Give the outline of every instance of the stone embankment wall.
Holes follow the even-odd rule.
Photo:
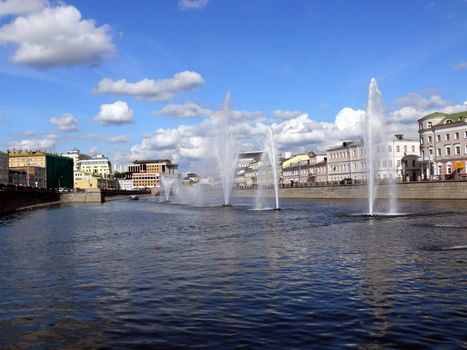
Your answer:
[[[393,192],[398,199],[430,200],[467,200],[467,181],[437,181],[435,182],[416,182],[398,183],[391,186],[387,184],[378,185],[377,197],[382,199],[391,198]],[[342,199],[367,198],[367,187],[363,185],[331,185],[327,186],[318,186],[294,188],[281,188],[278,195],[282,198],[323,199]],[[234,195],[240,197],[252,197],[256,196],[256,190],[252,189],[234,191]],[[272,197],[274,194],[273,190],[264,191],[264,195]]]
[[[51,203],[58,202],[60,198],[58,193],[50,191],[45,191],[31,190],[25,191],[7,190],[5,191],[0,191],[0,214],[5,214],[17,210],[29,207],[41,205]]]
[[[63,203],[101,203],[105,201],[104,196],[102,192],[98,191],[93,191],[95,192],[80,192],[62,193],[60,196],[60,202]]]

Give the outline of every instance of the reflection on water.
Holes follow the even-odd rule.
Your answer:
[[[131,348],[205,347],[302,348],[461,348],[465,339],[466,320],[465,301],[466,288],[465,249],[452,249],[467,245],[465,202],[402,202],[400,210],[413,215],[374,220],[346,214],[362,212],[363,207],[350,201],[284,201],[282,211],[251,211],[247,200],[237,199],[239,205],[230,208],[212,207],[194,207],[161,203],[151,197],[137,201],[115,201],[99,205],[71,205],[23,212],[0,218],[0,349],[52,348],[69,349],[100,348],[124,349]]]

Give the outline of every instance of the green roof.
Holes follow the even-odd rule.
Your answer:
[[[452,114],[437,112],[429,114],[422,118],[421,120],[427,120],[437,118],[442,118],[442,119],[437,125],[437,126],[446,124],[447,121],[450,120],[454,123],[462,122],[466,120],[467,116],[467,111],[462,111],[464,112],[452,113]]]

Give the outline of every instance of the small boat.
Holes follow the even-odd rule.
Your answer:
[[[139,200],[139,197],[136,195],[130,195],[129,198],[129,200]]]

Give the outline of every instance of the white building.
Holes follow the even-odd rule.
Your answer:
[[[79,149],[74,148],[74,149],[71,150],[65,153],[60,154],[65,157],[72,158],[74,163],[74,169],[75,171],[79,171],[80,170],[80,166],[79,161],[82,160],[86,160],[91,159],[91,157],[85,154],[81,154]]]
[[[375,163],[377,178],[381,180],[388,179],[394,179],[398,181],[407,180],[416,180],[420,177],[421,165],[418,160],[419,156],[419,141],[416,139],[405,138],[402,134],[396,134],[391,140],[377,146],[375,154],[376,158]],[[327,154],[328,181],[335,183],[351,179],[358,182],[367,179],[368,166],[365,145],[360,141],[352,141],[350,142],[343,142],[342,145],[328,149]]]
[[[111,177],[112,171],[111,163],[108,158],[103,155],[96,155],[95,157],[88,159],[84,159],[77,161],[78,166],[78,170],[84,173],[91,174],[107,179]]]
[[[0,153],[0,184],[4,184],[4,185],[8,184],[9,180],[9,157],[7,153],[1,152]]]
[[[119,186],[120,190],[134,190],[134,186],[133,181],[132,179],[118,179]]]

